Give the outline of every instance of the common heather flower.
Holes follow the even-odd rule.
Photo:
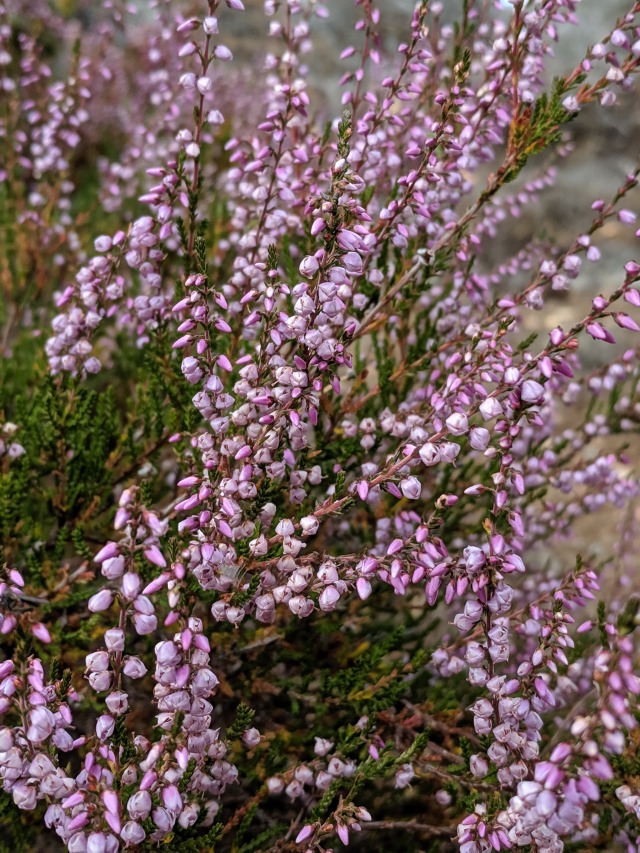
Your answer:
[[[310,72],[331,5],[309,0],[265,0],[261,12],[237,0],[153,1],[151,18],[116,2],[64,16],[38,0],[25,12],[15,0],[0,0],[0,241],[0,347],[0,635],[0,778],[8,817],[8,843],[34,845],[44,828],[73,853],[106,853],[134,849],[331,850],[337,844],[402,850],[452,840],[463,853],[516,849],[637,849],[640,839],[636,733],[640,687],[635,639],[639,608],[633,588],[639,486],[632,449],[640,412],[637,344],[640,264],[607,237],[635,229],[638,166],[577,213],[574,234],[551,239],[547,223],[536,223],[525,244],[510,223],[537,209],[572,157],[571,121],[587,129],[601,108],[618,115],[640,66],[640,10],[636,2],[550,84],[547,71],[556,43],[581,14],[578,0],[462,4],[452,24],[442,2],[407,3],[405,36],[391,51],[383,5],[355,0],[355,38],[336,57],[340,110]],[[619,543],[586,541],[580,557],[568,550],[587,520],[596,531],[615,516]],[[260,32],[254,57],[236,36],[243,11]],[[583,310],[579,291],[596,263],[602,273]]]

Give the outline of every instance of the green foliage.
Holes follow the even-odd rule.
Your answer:
[[[349,778],[339,777],[330,785],[311,812],[311,816],[314,821],[322,819],[327,816],[336,797],[342,789],[348,793],[342,798],[350,802],[366,784],[385,777],[403,764],[410,762],[426,748],[429,738],[429,732],[425,731],[416,735],[414,740],[410,747],[399,754],[392,749],[385,749],[377,759],[369,758],[360,764],[354,776]]]
[[[179,790],[182,792],[188,790],[189,785],[197,767],[197,763],[195,759],[190,759],[188,763],[184,773],[180,780],[179,785]]]
[[[341,158],[347,158],[351,150],[349,142],[352,132],[352,120],[350,110],[344,109],[341,119],[338,125],[338,139],[337,143],[338,155]]]
[[[169,838],[165,843],[172,845],[175,844],[174,850],[180,850],[180,853],[212,853],[215,849],[216,845],[222,836],[224,828],[223,824],[217,823],[207,830],[198,829],[198,823],[188,833],[180,831],[175,832],[173,838]]]
[[[239,824],[236,834],[235,843],[238,844],[244,840],[255,818],[259,806],[258,802],[253,802]]]
[[[0,853],[31,853],[35,849],[36,823],[33,819],[33,813],[22,812],[15,807],[11,795],[4,791],[0,790],[0,827],[2,831],[0,839]],[[37,816],[41,819],[44,809],[39,807]]]
[[[597,622],[599,630],[601,644],[604,648],[608,648],[608,638],[606,630],[606,605],[604,601],[600,600],[597,606]]]
[[[633,594],[628,600],[623,611],[618,615],[617,626],[618,630],[621,635],[629,634],[634,631],[637,626],[638,614],[640,610],[640,598]]]
[[[392,350],[387,340],[384,346],[381,345],[377,334],[373,334],[372,338],[378,374],[378,381],[381,395],[384,405],[388,405],[390,401],[392,391],[394,387],[391,381],[391,377],[397,361],[393,358]]]
[[[16,412],[21,424],[20,439],[26,451],[25,461],[29,463],[33,483],[46,506],[40,506],[36,523],[43,521],[46,509],[51,509],[60,526],[83,515],[90,503],[103,495],[110,480],[109,457],[117,445],[120,425],[113,391],[108,388],[99,393],[84,386],[78,386],[71,380],[56,381],[52,376],[44,380],[31,399],[19,399],[16,403]]]
[[[575,117],[575,113],[568,111],[561,103],[569,92],[562,78],[556,78],[550,94],[544,93],[537,98],[532,108],[528,105],[521,105],[511,124],[508,150],[511,162],[504,174],[504,180],[508,182],[516,178],[530,157],[540,153],[560,139],[563,125]],[[575,80],[573,85],[579,85],[584,79],[584,75]]]
[[[253,838],[238,848],[238,853],[260,853],[272,849],[272,844],[285,835],[289,828],[289,823],[278,822],[261,832]]]
[[[439,98],[443,131],[416,167],[420,184],[433,184],[433,223],[412,230],[406,247],[397,247],[383,218],[371,225],[383,244],[369,255],[356,294],[368,297],[345,309],[365,322],[364,331],[337,333],[342,345],[357,352],[353,372],[344,364],[316,370],[319,423],[302,451],[276,423],[275,463],[292,447],[300,472],[318,465],[325,481],[293,506],[288,479],[260,474],[254,500],[242,500],[243,538],[224,543],[241,563],[230,587],[204,591],[190,569],[155,596],[160,626],[153,636],[139,636],[127,625],[127,651],[152,661],[154,644],[191,616],[202,618],[216,601],[248,609],[242,626],[216,623],[207,635],[219,683],[212,717],[244,782],[223,803],[224,822],[205,828],[205,811],[191,830],[178,827],[161,845],[148,840],[141,849],[261,853],[292,848],[291,833],[299,819],[330,820],[336,808],[352,808],[356,797],[379,806],[380,815],[424,806],[437,784],[455,797],[451,813],[486,802],[491,817],[508,802],[498,785],[495,767],[475,790],[466,773],[477,744],[467,709],[478,693],[462,673],[437,679],[428,662],[450,627],[427,607],[417,582],[401,597],[381,582],[366,603],[345,595],[334,613],[315,614],[303,622],[280,606],[271,625],[259,624],[249,603],[271,583],[267,576],[285,549],[257,520],[267,502],[276,504],[277,519],[311,513],[325,500],[322,526],[299,557],[301,567],[331,555],[351,585],[353,564],[376,545],[382,519],[428,525],[455,551],[489,519],[492,532],[509,532],[507,510],[494,512],[494,489],[523,435],[502,431],[494,460],[466,455],[466,436],[458,462],[422,470],[427,501],[356,501],[351,492],[366,460],[395,460],[409,438],[379,434],[365,454],[361,434],[345,436],[344,419],[377,418],[385,405],[418,422],[437,393],[451,396],[448,355],[464,356],[464,382],[500,385],[486,365],[483,346],[500,345],[516,317],[467,326],[466,309],[493,298],[475,287],[471,274],[488,259],[458,241],[493,194],[557,139],[572,116],[561,104],[572,86],[558,81],[532,105],[518,103],[517,93],[504,162],[466,216],[461,186],[446,203],[451,154],[462,125],[473,59],[468,48],[478,24],[473,0],[463,0],[450,55],[433,60],[444,75],[404,98],[391,83],[387,117],[397,129],[411,113],[411,102],[430,101],[441,84],[459,89]],[[51,298],[89,254],[94,234],[111,232],[141,214],[136,192],[113,216],[98,204],[104,172],[99,157],[114,163],[126,141],[118,130],[100,136],[93,128],[64,171],[76,190],[66,206],[51,183],[41,182],[54,204],[31,219],[24,211],[36,179],[22,162],[7,164],[0,191],[0,429],[14,421],[24,457],[0,460],[0,536],[3,572],[14,564],[26,577],[25,596],[6,594],[20,621],[13,635],[2,636],[3,656],[40,657],[56,694],[51,703],[72,701],[78,729],[90,733],[105,704],[83,680],[84,656],[102,645],[113,614],[89,614],[86,599],[104,583],[93,556],[113,532],[117,500],[122,489],[134,485],[143,503],[170,521],[162,552],[175,564],[197,537],[182,532],[175,508],[178,472],[203,474],[194,439],[204,426],[180,367],[182,352],[173,351],[175,316],[143,333],[103,318],[108,335],[93,342],[106,369],[95,377],[49,376],[43,344],[55,308]],[[205,117],[194,107],[201,154],[188,160],[182,146],[173,171],[184,217],[174,218],[178,240],[163,243],[161,292],[179,299],[188,292],[181,272],[201,274],[209,291],[202,300],[236,289],[239,199],[225,199],[224,180],[205,193],[203,180],[231,163],[228,153],[218,151],[236,132],[230,125],[200,136]],[[353,182],[352,138],[363,120],[363,103],[345,110],[336,128],[329,121],[310,165],[295,164],[311,187],[316,154],[322,163],[316,198],[294,208],[305,222],[273,229],[265,266],[274,283],[298,283],[300,257],[322,245],[329,266],[343,257],[337,234],[365,219],[357,205],[378,216],[387,173],[363,187]],[[158,768],[184,743],[185,712],[177,713],[166,731],[155,726],[141,682],[130,688],[131,712],[117,718],[112,742],[117,757],[115,785],[126,803],[125,768],[140,759],[130,728],[167,743]],[[309,344],[289,338],[268,349],[270,322],[246,328],[237,306],[230,306],[231,334],[219,336],[209,323],[209,369],[222,351],[240,366],[247,350],[259,353],[261,387],[269,355],[318,366]],[[315,737],[330,737],[334,756],[353,762],[354,773],[295,803],[268,797],[265,781],[276,773],[289,780],[296,765],[326,766],[328,758],[313,754]],[[33,829],[47,805],[41,802],[33,815],[17,811],[7,793],[0,793],[0,850],[31,851],[43,846]],[[71,68],[70,103],[77,101],[80,43],[59,48],[54,31],[28,17],[17,23],[11,50],[19,50],[17,33],[33,29],[42,53]],[[628,819],[615,799],[613,782],[604,788],[598,829],[605,840]],[[587,418],[604,407],[607,426],[621,430],[620,400],[636,392],[619,386],[588,408]],[[409,761],[419,768],[412,791],[382,795],[382,782]],[[622,636],[635,630],[640,602],[633,596],[616,622]],[[247,223],[262,229],[279,188],[274,177],[268,201],[248,213]],[[444,511],[439,495],[450,490],[458,497],[474,482],[487,490]],[[616,777],[629,778],[640,773],[636,753],[613,759]],[[182,794],[196,788],[201,760],[191,759],[177,784]],[[158,574],[140,547],[131,560],[144,583]],[[392,180],[384,200],[412,205],[406,182]],[[412,845],[404,830],[388,850],[439,849],[440,839]],[[241,467],[219,452],[212,480],[237,474]],[[127,279],[125,300],[140,295],[139,275],[123,266],[117,273]],[[54,636],[50,645],[40,643],[28,630],[42,618]],[[272,543],[267,553],[255,560],[249,543],[263,531]],[[511,362],[519,365],[536,338],[535,333],[510,350]],[[261,244],[245,256],[255,272],[264,270],[264,232]],[[253,724],[262,732],[261,742],[248,751],[239,741]],[[597,615],[601,641],[608,646],[607,607],[601,601]],[[55,234],[58,226],[65,245],[41,246],[39,232]],[[231,438],[243,434],[241,412],[235,411],[226,430]],[[584,657],[592,638],[579,635],[570,661]],[[413,35],[425,36],[427,0],[423,0]],[[284,416],[309,412],[310,390]],[[16,147],[11,125],[2,151],[28,150],[27,144]],[[545,492],[531,487],[520,505],[526,509]],[[462,313],[447,327],[452,293],[458,301]],[[423,753],[442,744],[437,771]],[[264,176],[281,154],[269,152],[259,183],[265,188]],[[265,417],[251,440],[259,445],[270,426]],[[570,455],[574,442],[564,438],[552,450]],[[338,374],[343,384],[340,396],[326,384]],[[179,622],[163,621],[168,599]],[[325,223],[314,238],[310,225],[319,214]],[[224,378],[235,394],[238,367]],[[0,101],[0,118],[5,122],[10,98]],[[316,602],[321,585],[314,580],[308,595]],[[474,144],[486,145],[481,120]],[[495,113],[498,101],[486,101],[486,115]],[[524,641],[517,629],[512,631],[513,645]],[[442,239],[427,236],[444,224]],[[552,442],[542,437],[534,456]],[[82,762],[84,746],[69,764]]]
[[[120,758],[121,765],[125,765],[136,758],[136,750],[132,743],[131,738],[125,724],[125,716],[121,715],[116,718],[115,728],[113,738],[113,743],[121,749]]]
[[[227,731],[227,740],[232,741],[240,737],[250,727],[255,714],[254,710],[244,703],[241,703],[237,708],[234,722]]]

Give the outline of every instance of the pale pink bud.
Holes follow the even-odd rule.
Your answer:
[[[15,805],[22,810],[31,810],[35,808],[37,804],[37,790],[35,786],[31,786],[22,782],[13,785],[12,794]]]
[[[103,672],[108,670],[110,662],[109,656],[106,651],[96,651],[98,652],[91,653],[87,655],[85,661],[87,670],[91,672]]]
[[[322,611],[330,611],[334,610],[336,605],[340,598],[340,594],[334,585],[328,585],[322,592],[319,597],[319,606]]]
[[[412,779],[414,778],[415,774],[411,765],[409,764],[404,764],[397,770],[395,777],[395,787],[400,789],[405,788],[410,785]]]
[[[166,561],[164,557],[159,549],[156,545],[152,545],[144,549],[144,554],[147,559],[148,560],[155,565],[162,568],[166,567]]]
[[[632,224],[636,219],[636,215],[632,210],[623,209],[618,212],[618,218],[621,223],[626,224]]]
[[[196,19],[189,19],[182,23],[176,28],[176,32],[181,33],[189,32],[195,30],[200,26],[200,22]]]
[[[105,701],[112,715],[118,716],[126,712],[128,708],[128,695],[122,691],[115,691],[108,695]]]
[[[134,679],[142,678],[147,673],[147,668],[141,660],[137,657],[128,657],[125,661],[123,668],[123,672],[125,675]]]
[[[116,793],[112,790],[104,790],[101,796],[107,810],[110,814],[118,815],[120,808],[120,802]]]
[[[338,822],[337,827],[337,834],[340,839],[346,847],[349,843],[349,831],[347,826]]]
[[[486,450],[490,439],[490,434],[488,430],[484,428],[472,428],[469,435],[469,440],[471,447],[477,450],[482,451]]]
[[[479,410],[485,420],[489,420],[500,417],[503,413],[502,405],[498,399],[494,397],[488,397],[479,405]]]
[[[157,629],[157,617],[153,614],[135,613],[133,619],[135,629],[138,634],[142,636],[151,634]]]
[[[92,612],[100,612],[108,609],[112,605],[114,597],[113,592],[107,589],[103,589],[91,597],[88,602],[88,609]]]
[[[300,525],[303,535],[309,536],[314,535],[317,531],[319,527],[319,523],[318,519],[314,516],[304,516],[300,521]]]
[[[440,460],[441,456],[438,446],[430,442],[428,442],[420,448],[419,453],[421,459],[425,465],[430,466],[437,464]]]
[[[364,577],[359,577],[356,583],[356,589],[359,596],[361,600],[366,600],[371,593],[372,589],[370,582]]]
[[[162,790],[162,799],[163,803],[168,810],[175,812],[179,812],[182,808],[183,802],[177,787],[174,785],[170,785]]]
[[[571,755],[572,750],[570,745],[565,742],[561,742],[554,748],[549,757],[549,760],[554,763],[559,764]]]
[[[348,273],[352,275],[357,275],[361,273],[363,269],[363,262],[361,256],[355,252],[348,252],[341,258],[342,262]]]
[[[125,566],[125,560],[123,556],[117,556],[106,560],[102,563],[101,570],[102,575],[108,579],[113,580],[119,577],[123,574]]]
[[[9,580],[15,585],[21,588],[24,587],[25,583],[23,578],[21,574],[17,569],[14,568],[9,570]]]
[[[140,824],[133,821],[128,821],[123,825],[120,835],[124,842],[129,846],[133,847],[138,846],[144,841],[146,834],[144,830]]]
[[[42,742],[48,738],[54,730],[55,724],[55,720],[54,716],[50,710],[43,706],[39,706],[30,712],[29,717],[29,726],[26,733],[27,739],[33,743],[37,744]]]
[[[544,389],[541,384],[533,380],[525,380],[522,385],[521,390],[521,398],[523,402],[531,404],[541,404],[544,400]]]
[[[131,796],[127,802],[127,811],[134,820],[145,820],[148,816],[151,810],[152,804],[152,800],[148,790],[139,790]]]
[[[620,312],[613,313],[614,321],[621,327],[628,330],[635,331],[640,331],[640,327],[631,317],[624,313]]]
[[[261,738],[259,730],[255,728],[249,728],[243,733],[242,739],[243,743],[250,749],[256,746],[260,743]]]
[[[48,630],[44,624],[39,621],[31,626],[31,631],[32,635],[42,642],[47,644],[51,642],[52,638]]]
[[[104,741],[111,737],[115,729],[115,721],[113,717],[109,715],[101,715],[96,722],[96,734],[99,740]]]
[[[488,763],[483,756],[476,754],[471,756],[470,761],[470,768],[473,775],[477,778],[482,778],[486,776],[489,770]]]
[[[94,244],[95,250],[98,252],[107,252],[111,249],[112,245],[112,240],[110,236],[102,235],[95,239]]]
[[[90,672],[88,676],[88,681],[94,691],[99,692],[106,691],[110,689],[112,682],[112,674],[108,671],[101,671],[99,672]]]
[[[422,489],[420,481],[415,476],[410,476],[400,482],[400,489],[405,498],[412,500],[418,500],[420,497]]]
[[[222,61],[231,61],[233,58],[233,53],[224,45],[220,44],[216,46],[214,52],[214,56],[218,59]]]
[[[310,838],[313,833],[313,825],[305,825],[300,831],[296,837],[295,841],[296,845],[305,841]]]
[[[542,701],[551,706],[555,706],[556,702],[554,697],[545,681],[542,678],[538,677],[534,679],[534,687],[536,692]]]
[[[465,414],[459,413],[452,413],[445,421],[448,432],[454,435],[464,435],[468,430],[468,420]]]
[[[117,510],[114,521],[114,528],[118,530],[122,529],[131,518],[131,514],[128,508],[120,506]]]
[[[172,577],[171,573],[167,572],[164,572],[155,579],[155,580],[149,583],[143,590],[143,595],[148,595],[157,592],[165,586]]]
[[[105,633],[105,645],[110,652],[124,651],[125,638],[124,631],[119,628],[110,628]]]
[[[108,559],[118,556],[119,550],[117,543],[112,541],[105,544],[101,550],[94,556],[94,562],[101,563]]]
[[[277,795],[281,793],[284,789],[284,782],[280,778],[276,777],[270,777],[267,781],[267,788],[270,794]]]
[[[140,591],[141,581],[140,576],[132,572],[126,572],[122,578],[122,593],[125,599],[132,600],[137,597]]]
[[[299,265],[299,270],[302,275],[308,278],[312,278],[319,270],[319,264],[315,257],[311,256],[306,256]]]
[[[615,343],[615,339],[599,322],[592,322],[586,325],[586,330],[589,335],[596,340],[600,340],[609,343]]]

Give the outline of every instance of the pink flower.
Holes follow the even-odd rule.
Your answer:
[[[435,444],[428,442],[421,447],[419,451],[419,455],[425,465],[430,466],[437,464],[440,459],[440,450]]]
[[[530,404],[539,405],[544,401],[544,389],[541,384],[534,380],[525,380],[521,387],[521,398],[523,402]]]
[[[494,397],[488,397],[479,405],[479,410],[485,421],[500,417],[503,413],[502,405],[498,399]]]
[[[596,340],[600,340],[609,343],[615,343],[615,338],[599,323],[595,321],[587,324],[586,330],[590,336]]]
[[[312,256],[306,256],[300,264],[299,270],[302,275],[308,278],[313,278],[319,270],[319,265],[317,260]]]
[[[113,542],[108,542],[94,557],[95,562],[102,563],[107,560],[118,556],[119,550],[117,543]]]
[[[400,482],[400,489],[404,497],[411,500],[419,500],[422,490],[422,486],[418,478],[412,476],[405,479]]]
[[[225,45],[219,44],[214,48],[214,56],[218,59],[222,61],[231,61],[233,58],[233,54]]]
[[[126,712],[129,706],[128,695],[122,691],[114,691],[107,696],[105,702],[111,714],[115,716],[118,716]]]
[[[341,261],[348,273],[352,275],[358,275],[362,273],[363,269],[363,262],[361,257],[358,253],[350,251],[345,254],[341,259]]]
[[[482,451],[486,450],[489,443],[490,437],[489,431],[483,428],[471,428],[469,435],[469,442],[472,448]]]
[[[446,425],[448,432],[454,435],[464,435],[468,430],[468,419],[463,413],[454,413],[446,418]]]
[[[151,796],[148,790],[139,790],[132,795],[127,802],[126,809],[133,820],[145,820],[151,812],[152,802]]]
[[[310,838],[313,833],[314,829],[313,825],[305,825],[300,831],[296,837],[295,842],[296,844],[300,844]]]
[[[395,780],[395,787],[400,789],[408,787],[415,775],[412,766],[409,764],[404,764],[396,771]]]
[[[338,836],[342,842],[345,846],[349,844],[349,831],[347,826],[338,822],[336,831]]]
[[[165,806],[169,811],[178,812],[182,809],[183,801],[178,789],[175,785],[170,785],[162,789],[162,800]]]
[[[31,627],[31,632],[35,638],[42,642],[47,644],[51,643],[52,639],[50,633],[46,627],[43,623],[37,622],[39,623],[34,623]]]
[[[107,589],[101,590],[90,598],[88,604],[88,609],[94,613],[106,610],[112,605],[114,596],[112,591]]]
[[[361,577],[356,581],[356,586],[357,592],[361,600],[366,600],[371,593],[372,589],[371,584],[367,578]]]
[[[320,609],[324,611],[329,611],[334,610],[336,605],[340,598],[340,594],[334,585],[328,585],[322,592],[319,597],[319,601],[318,601]]]
[[[145,548],[144,553],[145,557],[151,562],[156,565],[162,568],[166,567],[166,561],[159,549],[156,545],[152,545]]]
[[[12,790],[12,794],[15,805],[22,810],[30,810],[35,809],[37,802],[37,790],[35,786],[30,786],[24,783],[17,783]]]

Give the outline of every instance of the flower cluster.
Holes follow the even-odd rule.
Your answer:
[[[388,53],[383,10],[371,0],[355,0],[357,40],[337,57],[341,111],[319,93],[311,59],[331,8],[313,0],[265,0],[262,14],[235,0],[153,2],[154,22],[125,4],[80,5],[96,26],[72,47],[83,17],[64,19],[38,1],[22,29],[17,0],[0,0],[0,139],[6,155],[0,169],[0,279],[9,307],[2,310],[0,420],[0,777],[6,808],[31,813],[34,833],[43,822],[72,853],[111,853],[134,848],[276,850],[292,844],[321,853],[396,828],[401,839],[450,838],[463,853],[526,849],[556,853],[568,844],[635,850],[639,839],[637,599],[629,598],[640,486],[631,443],[640,421],[640,374],[637,345],[640,265],[630,256],[638,166],[601,198],[590,198],[573,233],[554,239],[536,225],[525,247],[508,228],[542,202],[576,149],[567,125],[623,102],[640,68],[640,4],[634,3],[569,70],[549,85],[546,65],[565,26],[578,21],[578,0],[513,0],[506,4],[465,2],[454,26],[442,2],[416,2],[395,57]],[[586,542],[577,560],[566,541],[616,514],[622,544]],[[265,34],[267,49],[238,73],[248,47],[235,37],[242,11]],[[582,298],[592,268],[600,271],[602,292]],[[606,266],[611,232],[626,247]]]

